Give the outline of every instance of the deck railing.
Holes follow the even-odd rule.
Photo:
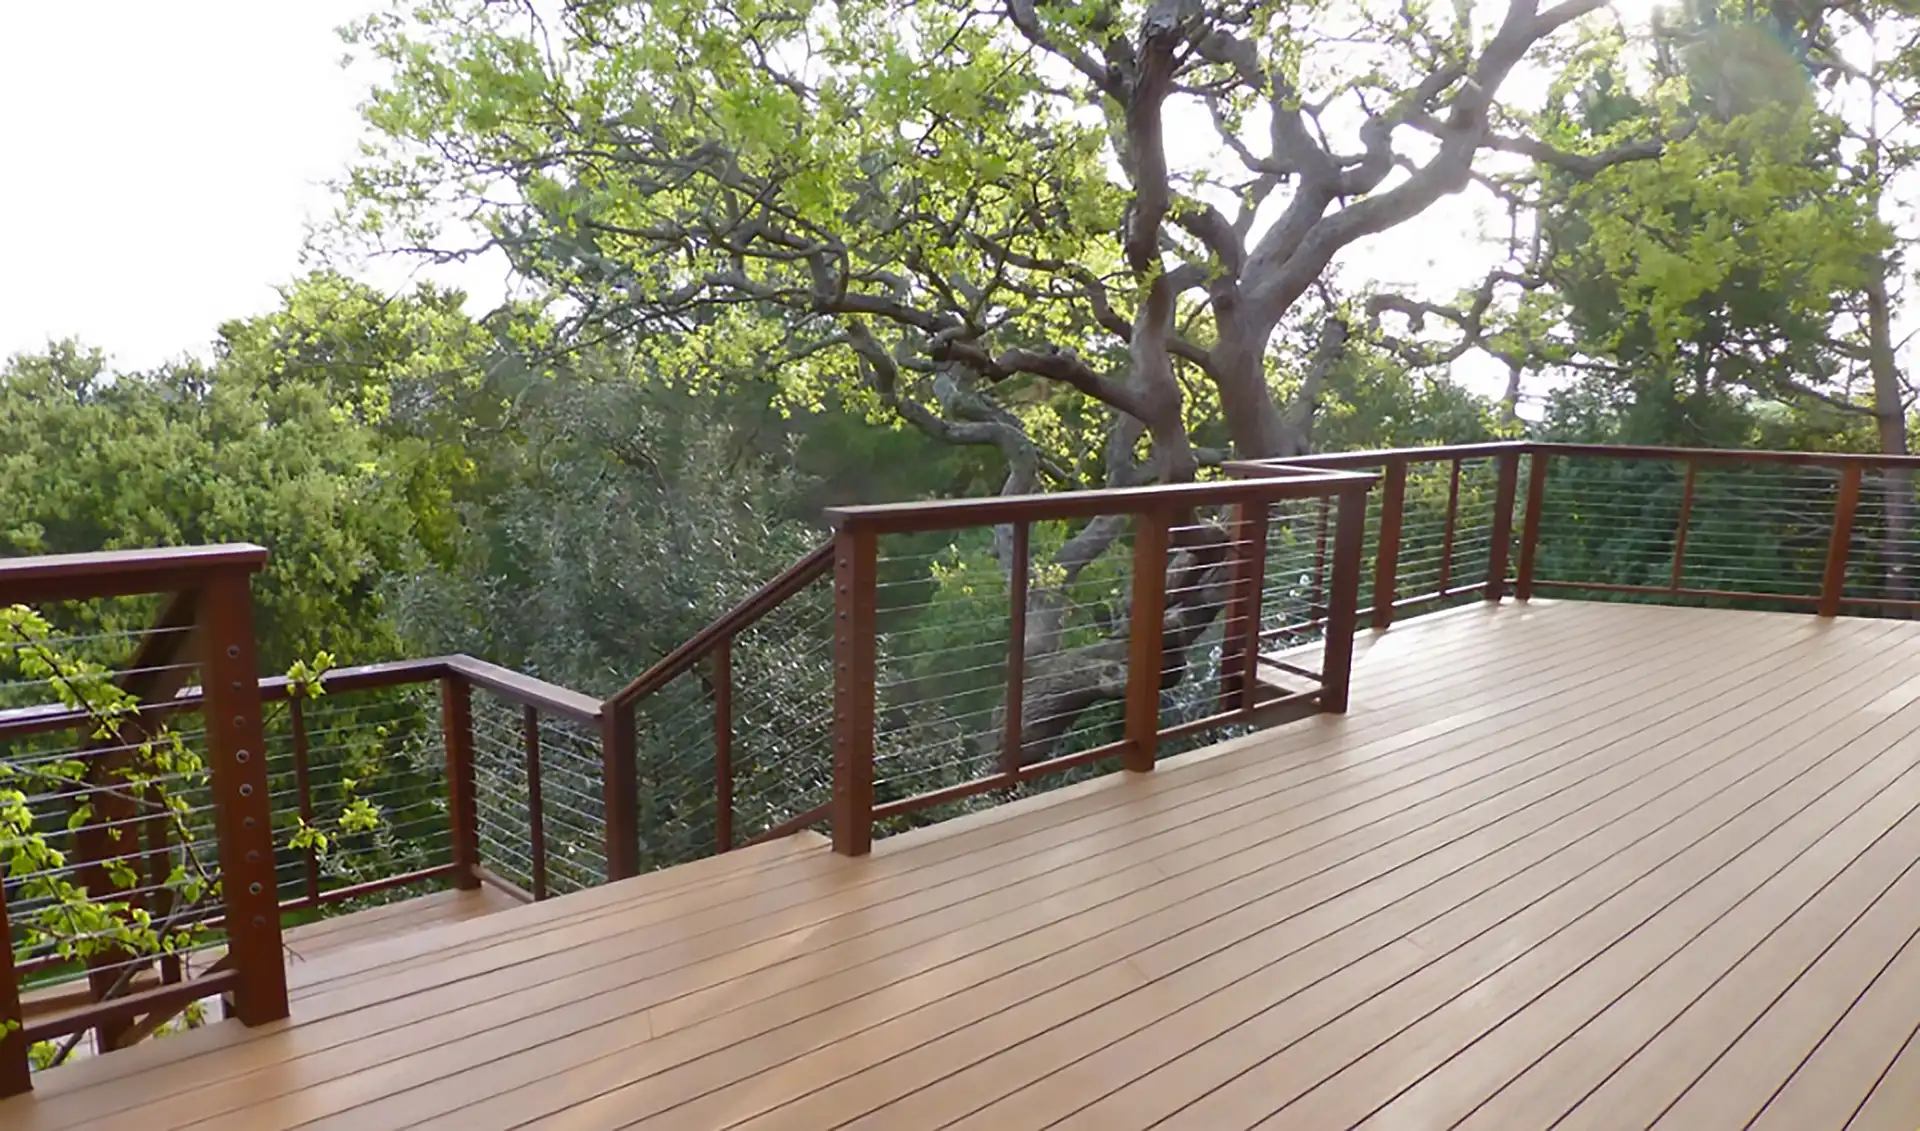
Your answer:
[[[1164,742],[1262,722],[1304,705],[1327,711],[1345,710],[1365,504],[1374,477],[1338,471],[1307,471],[1240,481],[834,509],[832,831],[836,850],[852,856],[868,852],[876,825],[1112,758],[1132,772],[1151,769]],[[1264,629],[1294,631],[1315,623],[1326,639],[1318,670],[1294,668],[1303,685],[1292,691],[1253,677]],[[1166,718],[1167,700],[1182,688],[1190,690],[1180,718]],[[970,562],[959,548],[969,537],[984,553]],[[1124,556],[1104,553],[1116,543],[1128,546]]]
[[[1456,601],[1464,595],[1530,597],[1534,592],[1811,611],[1822,614],[1909,612],[1920,608],[1914,585],[1919,544],[1914,476],[1920,457],[1852,454],[1512,442],[1332,454],[1228,465],[1239,476],[1285,474],[1302,467],[1372,470],[1382,477],[1377,507],[1369,516],[1363,551],[1371,584],[1362,597],[1362,624],[1384,629],[1401,610]]]
[[[259,678],[255,666],[248,576],[266,560],[258,546],[222,547],[0,560],[0,606],[29,605],[37,618],[0,631],[5,670],[49,669],[43,676],[0,677],[0,750],[10,771],[0,787],[9,840],[35,832],[50,851],[34,861],[14,850],[0,859],[0,1021],[0,1095],[27,1088],[30,1050],[50,1041],[62,1059],[91,1031],[95,1050],[110,1051],[154,1035],[200,1002],[225,996],[234,1015],[251,1025],[287,1015],[281,922],[409,886],[497,887],[527,901],[605,881],[610,859],[632,836],[604,818],[604,760],[601,701],[463,655],[332,670],[313,679]],[[334,818],[350,802],[378,820],[359,833]],[[84,890],[85,914],[62,909]]]
[[[0,894],[0,928],[10,941],[0,959],[0,1095],[28,1088],[28,1049],[37,1041],[71,1041],[94,1029],[103,1048],[118,1047],[197,1000],[227,993],[235,1016],[250,1026],[282,1018],[289,1012],[274,884],[272,810],[254,648],[250,578],[267,557],[258,546],[223,546],[190,550],[95,554],[0,562],[0,606],[29,602],[40,607],[108,597],[159,609],[148,631],[126,632],[101,619],[76,632],[11,621],[5,644],[30,651],[27,680],[0,688],[10,699],[40,693],[80,714],[80,725],[36,732],[48,740],[14,758],[11,777],[0,785],[12,829],[23,818],[48,833],[64,833],[72,850],[29,855],[26,841],[17,841]],[[85,1003],[34,1018],[25,1013],[16,953],[35,963],[37,938],[89,985]],[[195,682],[206,689],[192,708],[193,742],[164,742],[146,710]],[[117,646],[122,652],[112,686],[67,663],[33,664],[76,647],[98,652]],[[129,951],[126,934],[72,911],[76,891],[118,925],[151,938],[154,945]],[[187,960],[216,947],[225,953],[196,971]]]
[[[859,855],[883,833],[1089,772],[1096,761],[1146,771],[1164,752],[1309,712],[1346,710],[1354,632],[1457,603],[1559,593],[1627,600],[1907,615],[1916,609],[1913,457],[1689,450],[1514,442],[1337,454],[1230,464],[1224,482],[832,510],[834,537],[605,702],[461,655],[336,670],[312,684],[257,675],[247,582],[265,552],[248,546],[0,561],[0,605],[87,603],[48,644],[103,658],[128,708],[106,721],[40,687],[0,683],[0,744],[10,760],[73,779],[27,796],[32,822],[73,848],[54,870],[118,913],[191,929],[191,943],[142,952],[36,945],[26,928],[48,897],[11,862],[0,890],[0,929],[13,943],[0,957],[0,1095],[27,1087],[29,1045],[92,1031],[108,1050],[149,1034],[193,1002],[224,994],[248,1024],[286,1015],[281,919],[419,884],[492,885],[529,901],[815,826],[830,826],[837,850]],[[379,852],[330,854],[304,835],[355,802],[383,815]],[[164,725],[201,763],[116,784]],[[179,871],[191,861],[220,882],[200,904],[185,897]],[[170,790],[186,803],[163,810],[149,794]],[[357,766],[384,767],[370,784]]]

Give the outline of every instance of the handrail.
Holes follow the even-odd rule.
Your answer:
[[[1563,454],[1612,458],[1774,463],[1795,466],[1903,466],[1920,468],[1920,455],[1726,448],[1692,448],[1650,445],[1625,445],[1552,441],[1494,441],[1453,445],[1431,445],[1228,461],[1222,464],[1223,471],[1246,473],[1284,467],[1343,469],[1377,466],[1401,459],[1420,461],[1485,458],[1503,455]]]
[[[689,670],[722,641],[737,635],[790,597],[830,571],[833,546],[831,540],[824,542],[654,664],[607,700],[606,709],[626,708]]]
[[[1306,468],[1347,470],[1382,465],[1398,459],[1423,460],[1445,460],[1495,457],[1506,454],[1524,454],[1538,445],[1528,441],[1491,441],[1456,445],[1430,445],[1385,449],[1371,449],[1347,452],[1317,453],[1296,456],[1233,460],[1222,463],[1223,470],[1235,474],[1260,473],[1273,468]]]
[[[394,661],[332,669],[319,676],[322,688],[328,692],[341,694],[435,681],[452,673],[517,704],[534,707],[589,725],[598,725],[606,704],[592,697],[461,653],[444,656]],[[0,710],[0,740],[68,729],[88,722],[91,716],[59,705],[38,705]],[[197,709],[204,705],[203,690],[191,685],[160,702],[145,704],[140,710],[141,717],[159,717],[176,711]],[[258,687],[262,702],[282,702],[293,696],[293,683],[283,676],[260,677]]]
[[[256,573],[267,561],[267,550],[250,542],[206,546],[125,550],[24,557],[0,557],[0,604],[37,603],[99,597],[175,592],[186,589],[213,570],[233,567]]]
[[[837,529],[852,522],[875,534],[897,534],[1023,522],[1077,519],[1119,514],[1140,514],[1163,508],[1226,505],[1251,501],[1314,497],[1347,492],[1365,492],[1375,481],[1375,476],[1330,470],[1279,479],[1269,477],[995,497],[835,507],[827,510],[828,519]]]
[[[1626,459],[1780,464],[1790,466],[1818,466],[1835,468],[1881,466],[1920,468],[1920,456],[1837,452],[1809,452],[1716,448],[1677,448],[1673,447],[1553,442],[1534,442],[1526,446],[1529,453],[1552,455],[1574,455]]]

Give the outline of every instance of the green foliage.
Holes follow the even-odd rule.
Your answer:
[[[15,960],[31,957],[64,965],[181,953],[206,943],[205,910],[220,890],[216,872],[190,848],[196,841],[194,796],[206,789],[206,766],[172,728],[139,719],[139,702],[115,684],[110,668],[67,653],[46,619],[22,605],[0,607],[0,678],[18,678],[46,688],[54,703],[83,716],[90,754],[65,749],[50,755],[0,758],[0,864],[4,862]],[[57,846],[63,838],[78,842],[79,830],[99,824],[97,806],[109,796],[133,808],[139,824],[115,817],[98,832],[111,858],[96,863],[109,890],[91,890],[74,865],[88,862]],[[156,821],[182,849],[163,875],[140,877],[130,861],[139,859],[136,838]],[[51,1042],[34,1046],[36,1063],[56,1063],[63,1051]],[[47,798],[72,798],[64,814],[45,805]]]
[[[228,328],[235,335],[212,367],[186,361],[149,373],[108,373],[100,356],[65,342],[40,355],[16,357],[0,368],[0,496],[10,501],[0,532],[0,553],[32,554],[247,541],[264,544],[272,556],[254,588],[262,660],[276,667],[321,650],[369,660],[394,656],[402,646],[381,612],[380,587],[390,575],[417,565],[424,557],[422,539],[445,538],[452,474],[443,464],[461,452],[411,438],[396,441],[358,416],[368,402],[386,399],[352,391],[344,380],[290,380],[282,369],[298,345]],[[116,630],[144,627],[146,607],[114,604],[93,609],[94,627]],[[298,307],[306,292],[294,287],[289,301]]]
[[[1707,121],[1659,160],[1614,169],[1569,194],[1567,218],[1553,232],[1557,256],[1554,268],[1576,329],[1591,348],[1637,371],[1703,392],[1743,390],[1771,397],[1792,396],[1796,386],[1829,387],[1844,360],[1831,349],[1836,300],[1859,288],[1873,259],[1885,248],[1885,234],[1823,156],[1836,143],[1833,131],[1801,106],[1764,107],[1726,123]]]

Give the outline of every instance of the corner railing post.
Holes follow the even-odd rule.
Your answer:
[[[1386,464],[1384,477],[1378,541],[1375,564],[1371,626],[1375,630],[1388,628],[1392,622],[1397,594],[1397,565],[1401,542],[1408,463],[1405,458],[1395,458]]]
[[[1845,575],[1862,477],[1861,464],[1849,463],[1842,472],[1818,608],[1819,616],[1831,618],[1839,615],[1845,580]]]
[[[1348,708],[1354,636],[1357,626],[1358,587],[1363,549],[1367,491],[1348,489],[1339,494],[1336,514],[1333,562],[1327,595],[1328,615],[1324,637],[1320,705],[1323,711],[1343,714]]]
[[[457,889],[474,890],[480,886],[480,856],[477,815],[477,780],[474,760],[471,685],[459,675],[449,674],[441,678],[441,719],[446,768],[449,831],[454,884]]]
[[[28,1048],[23,1027],[24,1017],[13,957],[11,935],[3,885],[0,885],[0,1097],[25,1093],[32,1088]]]
[[[234,991],[234,1013],[245,1025],[254,1026],[288,1017],[289,1011],[276,882],[275,852],[253,625],[249,567],[226,567],[210,572],[199,605],[206,738],[217,832],[228,949],[239,979]]]
[[[838,854],[864,856],[871,851],[874,797],[875,710],[877,666],[877,537],[871,528],[848,522],[836,533],[834,552],[834,784],[831,813],[833,848]]]
[[[1528,485],[1514,594],[1517,600],[1526,601],[1532,599],[1538,546],[1543,518],[1544,494],[1550,459],[1544,450],[1532,450],[1528,456]]]
[[[639,823],[637,747],[635,708],[630,704],[609,701],[603,704],[601,718],[603,801],[605,813],[605,843],[606,867],[609,882],[632,878],[639,874]]]
[[[1220,707],[1221,711],[1249,710],[1255,705],[1270,504],[1266,499],[1235,503],[1232,521],[1232,544],[1235,549],[1230,595],[1227,607],[1220,677]]]
[[[1497,471],[1496,490],[1492,519],[1485,591],[1485,599],[1491,603],[1498,603],[1506,593],[1506,575],[1512,538],[1512,521],[1516,498],[1519,463],[1519,451],[1509,450],[1500,453],[1496,458]]]

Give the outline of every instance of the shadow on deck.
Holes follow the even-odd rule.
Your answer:
[[[837,858],[806,835],[575,895],[314,954],[297,967],[293,1020],[256,1029],[220,1025],[42,1075],[36,1093],[0,1103],[6,1131],[330,1128],[1021,1128],[1056,1127],[1901,1128],[1920,1107],[1920,1050],[1908,1049],[1920,1011],[1920,623],[1539,601],[1418,618],[1357,642],[1351,716],[1320,716],[1165,762],[1151,775],[1115,775],[879,842],[869,858]]]

